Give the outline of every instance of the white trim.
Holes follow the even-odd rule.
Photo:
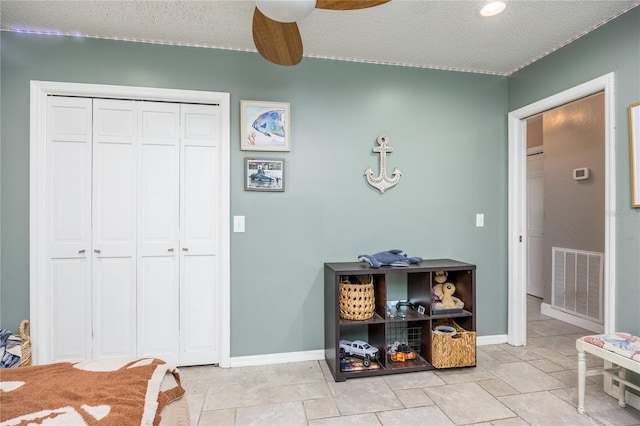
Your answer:
[[[307,361],[323,361],[325,358],[325,350],[313,350],[311,351],[306,351],[283,353],[260,355],[236,357],[231,358],[230,367],[238,367],[255,366],[277,364]]]
[[[604,334],[604,325],[575,315],[572,315],[562,311],[547,303],[541,303],[540,313],[543,315],[586,329],[595,333],[600,334]]]
[[[526,238],[526,118],[563,104],[591,95],[604,90],[605,114],[605,249],[604,270],[604,329],[606,333],[615,331],[615,261],[616,257],[615,212],[616,207],[615,120],[615,76],[613,72],[597,78],[509,113],[508,118],[509,151],[508,156],[509,165],[508,170],[509,178],[508,261],[509,269],[508,276],[509,300],[508,315],[508,343],[518,346],[526,344],[526,294],[527,276],[526,261],[527,257]]]
[[[306,351],[283,353],[236,357],[231,357],[230,367],[234,368],[252,366],[259,366],[294,362],[315,361],[325,361],[325,350],[312,350]],[[494,335],[492,336],[477,336],[476,345],[479,346],[507,343],[507,335]]]
[[[527,156],[541,154],[545,151],[543,151],[543,147],[541,144],[540,146],[529,148],[527,150]]]
[[[479,346],[491,345],[507,343],[508,341],[508,337],[505,333],[501,335],[478,336],[476,340],[476,345]]]
[[[44,172],[45,168],[46,108],[46,96],[53,95],[132,99],[141,100],[177,102],[184,103],[217,104],[220,108],[222,131],[220,148],[222,181],[220,185],[220,218],[221,236],[219,249],[221,286],[220,291],[220,306],[211,308],[219,311],[219,328],[218,332],[220,353],[219,366],[230,367],[230,177],[230,93],[171,89],[40,81],[31,81],[30,86],[30,214],[30,323],[32,338],[33,364],[38,364],[40,356],[47,351],[38,343],[46,341],[39,326],[47,321],[42,310],[37,308],[43,305],[45,295],[38,291],[38,283],[43,282],[45,271],[45,247],[44,218],[37,214],[44,206],[44,191],[39,189],[45,187]]]

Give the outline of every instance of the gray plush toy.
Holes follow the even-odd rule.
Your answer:
[[[372,255],[362,255],[358,256],[358,261],[368,262],[372,268],[378,268],[383,265],[398,266],[407,266],[410,264],[417,264],[422,262],[422,258],[418,257],[407,257],[402,250],[396,249],[376,253]]]

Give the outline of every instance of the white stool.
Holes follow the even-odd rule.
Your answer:
[[[585,412],[584,408],[585,388],[586,377],[599,374],[610,375],[615,380],[619,382],[619,396],[618,403],[620,407],[625,407],[625,385],[640,391],[640,387],[626,380],[625,375],[627,370],[640,374],[640,338],[627,333],[609,334],[586,336],[576,339],[576,348],[578,352],[578,411],[581,415]],[[586,352],[615,364],[610,368],[586,369]]]

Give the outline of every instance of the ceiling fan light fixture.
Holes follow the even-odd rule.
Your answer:
[[[495,16],[501,13],[505,10],[506,6],[506,2],[502,1],[489,1],[482,6],[479,11],[479,14],[484,17],[488,17]]]
[[[264,15],[273,20],[284,23],[298,22],[310,14],[316,6],[316,0],[256,0],[256,6]]]

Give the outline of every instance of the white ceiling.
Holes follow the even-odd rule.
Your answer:
[[[306,18],[298,23],[304,46],[304,56],[494,74],[508,75],[596,28],[611,19],[639,5],[640,1],[610,0],[606,1],[572,0],[566,1],[544,0],[509,0],[506,11],[495,18],[481,18],[476,11],[486,0],[393,0],[389,3],[373,8],[354,11],[333,11],[316,9]],[[101,1],[97,0],[62,1],[0,0],[0,24],[1,30],[47,32],[108,38],[121,38],[223,49],[254,51],[251,28],[254,2],[242,0],[186,1]]]

